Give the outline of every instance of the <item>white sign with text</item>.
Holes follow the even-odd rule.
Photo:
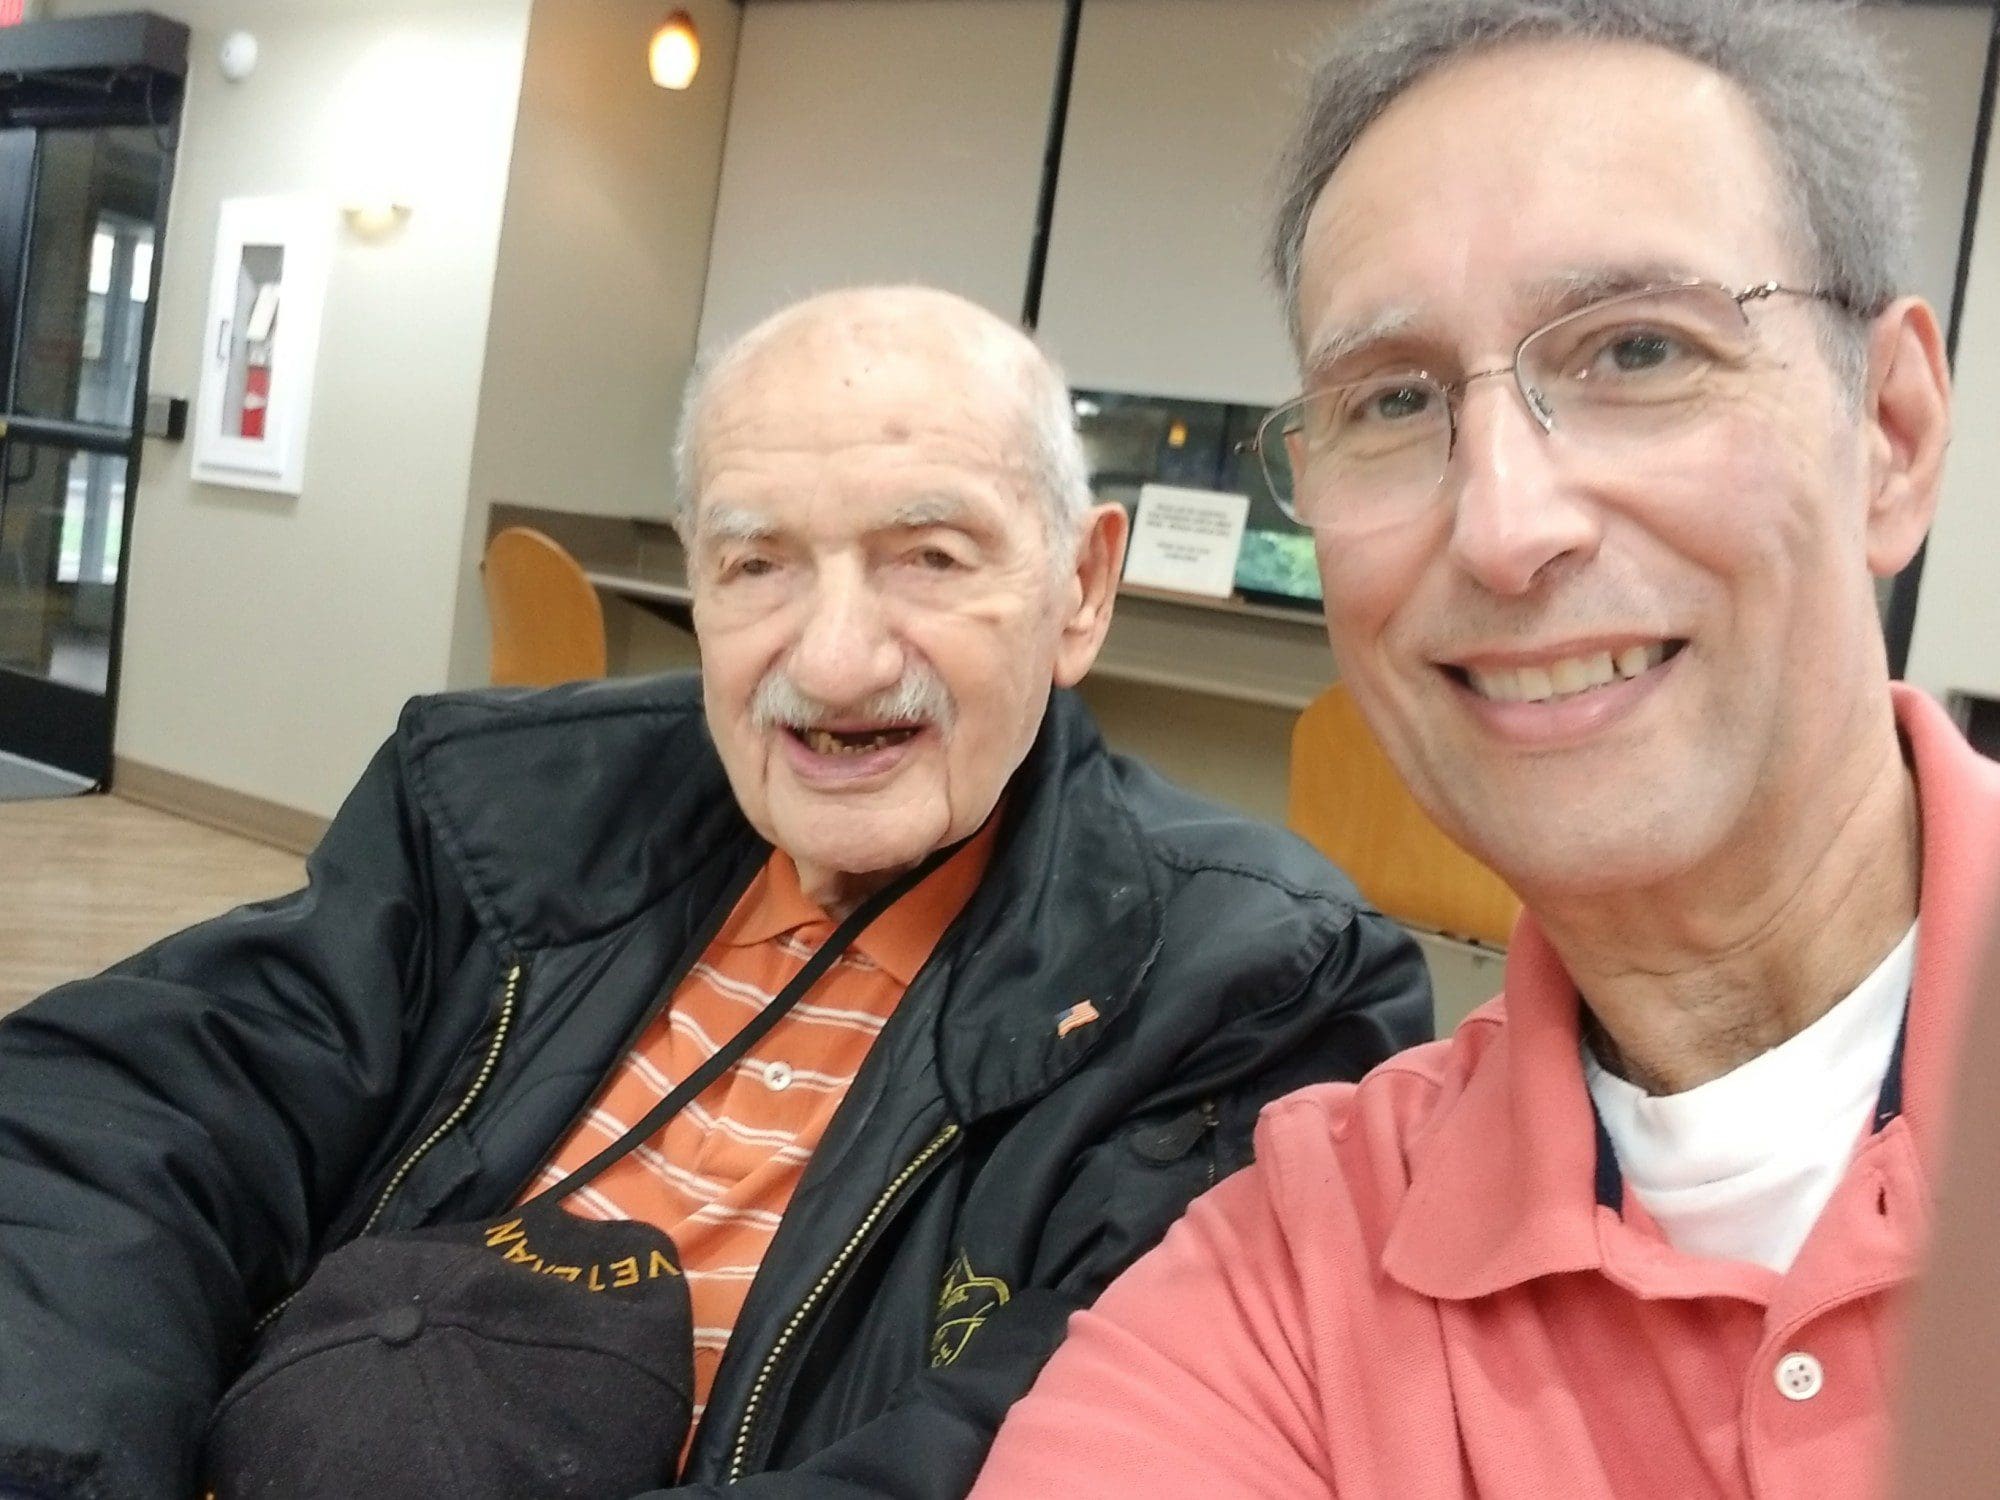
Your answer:
[[[1247,495],[1146,483],[1141,489],[1124,574],[1125,581],[1136,585],[1215,598],[1227,598],[1233,594],[1236,568],[1249,508]]]

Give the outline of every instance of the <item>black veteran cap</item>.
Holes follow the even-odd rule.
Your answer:
[[[648,1224],[581,1220],[547,1205],[503,1221],[358,1240],[327,1257],[264,1337],[249,1368],[224,1397],[210,1425],[204,1464],[206,1492],[220,1500],[604,1500],[670,1484],[690,1422],[693,1317],[672,1241]]]

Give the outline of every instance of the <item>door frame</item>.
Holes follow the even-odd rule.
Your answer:
[[[150,391],[151,359],[165,258],[170,200],[180,138],[189,35],[187,27],[156,15],[29,22],[0,32],[0,180],[21,180],[4,171],[6,152],[27,149],[31,165],[19,192],[0,195],[0,392],[0,505],[4,505],[4,476],[16,442],[70,451],[116,455],[125,461],[119,566],[113,590],[104,694],[0,667],[0,748],[72,772],[109,787],[122,673],[124,624]],[[154,245],[146,303],[141,319],[131,422],[127,428],[14,414],[19,382],[21,313],[33,262],[34,205],[39,184],[42,139],[48,130],[136,127],[154,129],[163,161],[152,206]],[[81,108],[75,79],[95,72],[108,80],[101,107]]]

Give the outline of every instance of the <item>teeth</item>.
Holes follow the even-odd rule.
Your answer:
[[[1664,641],[1644,648],[1633,648],[1619,655],[1619,670],[1621,677],[1629,678],[1638,676],[1662,664],[1668,656],[1668,647]]]
[[[909,737],[915,731],[908,729],[883,730],[865,737],[846,736],[819,729],[813,728],[800,731],[801,739],[817,754],[828,756],[856,756],[868,754]]]
[[[1601,652],[1588,656],[1563,659],[1549,665],[1494,672],[1471,670],[1468,674],[1477,693],[1496,702],[1540,702],[1588,691],[1621,680],[1634,679],[1664,662],[1668,648],[1663,641],[1650,646],[1633,646],[1616,654]]]

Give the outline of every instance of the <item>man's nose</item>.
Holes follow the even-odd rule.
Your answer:
[[[906,658],[891,630],[883,603],[861,567],[844,563],[819,569],[789,664],[789,672],[797,688],[826,704],[841,707],[857,704],[874,694],[892,688],[902,677]]]
[[[1461,567],[1486,589],[1506,597],[1527,593],[1550,565],[1562,559],[1578,560],[1594,555],[1603,531],[1598,509],[1565,477],[1559,416],[1555,431],[1545,431],[1510,379],[1477,382],[1467,389],[1457,424],[1455,449],[1445,483],[1453,508],[1451,554]]]

